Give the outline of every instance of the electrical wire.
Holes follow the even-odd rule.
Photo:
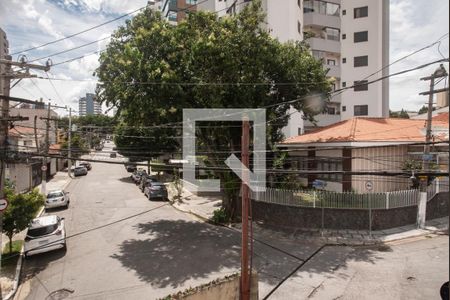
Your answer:
[[[59,39],[55,40],[36,46],[10,54],[11,55],[15,55],[41,48],[52,44],[60,42],[90,31],[98,28],[111,23],[128,16],[133,14],[146,8],[148,6],[144,6],[125,14],[120,16],[106,22],[97,25],[86,29],[82,31],[72,34],[69,35]]]

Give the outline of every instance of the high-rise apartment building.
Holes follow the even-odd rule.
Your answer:
[[[97,101],[95,94],[89,93],[87,93],[86,96],[79,99],[79,114],[80,116],[93,115],[98,115],[102,114],[101,104]]]
[[[290,111],[290,121],[287,127],[283,129],[285,136],[289,137],[301,134],[317,126],[322,127],[357,116],[380,117],[389,117],[389,82],[386,80],[368,85],[366,81],[388,74],[389,54],[389,0],[262,0],[262,6],[266,16],[266,21],[261,25],[282,42],[290,40],[306,40],[309,44],[313,56],[322,61],[335,90],[348,87],[355,87],[341,92],[335,93],[328,104],[324,113],[316,116],[317,125],[303,120],[301,112]],[[234,1],[216,0],[210,0],[205,2],[198,2],[196,9],[217,12],[219,17],[237,13],[245,7],[252,0],[238,0]],[[166,14],[162,5],[163,15],[171,21],[170,7],[166,8]],[[177,8],[179,0],[163,0],[163,2],[173,2],[172,7]],[[182,18],[173,14],[171,19],[178,21]]]
[[[165,18],[170,22],[174,24],[179,22],[185,18],[189,12],[197,11],[197,4],[198,0],[160,0],[160,9],[164,18]]]

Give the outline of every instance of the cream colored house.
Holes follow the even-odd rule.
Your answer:
[[[402,172],[406,162],[412,160],[420,163],[422,158],[421,152],[418,156],[414,145],[425,142],[425,120],[418,120],[383,118],[353,118],[317,130],[307,134],[290,138],[278,145],[279,149],[288,151],[290,167],[294,170],[299,170],[298,182],[305,187],[311,187],[315,179],[325,182],[325,190],[341,192],[346,191],[367,192],[369,186],[371,192],[384,192],[408,189],[411,184],[409,176],[383,176],[365,175],[313,174],[307,171],[341,171],[364,172]],[[444,121],[433,120],[433,133],[435,141],[448,141],[449,123]],[[448,164],[448,143],[443,143],[433,148],[433,160]],[[305,170],[304,176],[301,170]]]

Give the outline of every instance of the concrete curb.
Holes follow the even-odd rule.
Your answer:
[[[190,214],[194,216],[204,222],[207,223],[214,225],[218,225],[214,223],[208,218],[196,213],[191,210],[186,210],[179,207],[174,203],[170,203],[171,206],[177,210],[181,212]]]
[[[6,295],[4,299],[7,300],[12,300],[15,295],[17,291],[19,284],[19,280],[20,278],[23,261],[24,255],[24,245],[22,245],[18,261],[16,268],[16,273],[14,278],[13,289]],[[45,211],[45,206],[42,206],[36,216],[37,217],[38,217],[42,216]],[[69,180],[63,185],[62,190],[63,190],[71,183],[73,178],[69,176]]]

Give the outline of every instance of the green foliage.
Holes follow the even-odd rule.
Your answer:
[[[409,116],[406,110],[403,109],[399,112],[394,112],[390,110],[390,117],[393,118],[398,118],[409,119]]]
[[[73,135],[72,133],[71,144],[71,157],[78,158],[85,154],[89,154],[89,148],[87,143],[85,139],[82,138],[80,134],[76,133],[74,133]],[[68,149],[68,141],[64,141],[61,147],[63,151],[67,151]]]
[[[211,221],[215,223],[216,224],[222,224],[226,223],[230,221],[230,218],[227,212],[224,208],[221,208],[214,211],[213,214]]]
[[[36,215],[41,206],[44,205],[44,196],[39,193],[38,189],[35,189],[29,193],[23,194],[15,194],[14,190],[5,187],[5,196],[9,203],[7,208],[3,214],[3,228],[2,226],[3,233],[8,236],[12,248],[12,237],[16,234],[26,229],[31,221]],[[12,250],[10,247],[10,253]]]
[[[413,159],[408,159],[404,161],[402,165],[402,170],[407,171],[414,171],[414,172],[422,170],[422,161]]]
[[[424,114],[428,112],[428,107],[425,105],[424,105],[419,109],[418,114]]]
[[[300,99],[309,94],[330,93],[330,86],[321,62],[313,58],[306,42],[287,43],[283,44],[271,37],[268,31],[261,26],[265,19],[260,1],[254,0],[238,15],[219,18],[213,13],[200,12],[189,14],[188,18],[174,27],[149,8],[137,15],[114,33],[106,51],[101,54],[99,67],[97,71],[100,82],[97,91],[100,101],[119,108],[121,125],[115,131],[115,141],[121,154],[136,159],[165,153],[169,154],[179,149],[181,130],[178,122],[182,121],[182,113],[184,108],[256,108],[269,106],[266,112],[268,121],[277,121],[267,123],[267,144],[270,149],[283,138],[281,129],[286,126],[289,118],[287,113],[291,105],[310,117],[312,113],[302,100],[276,105],[294,99]],[[223,165],[223,152],[227,149],[231,152],[239,151],[241,135],[240,123],[214,122],[197,130],[197,150],[209,153],[208,161],[210,165],[217,166]],[[126,126],[155,126],[174,123],[179,126],[161,126],[150,130],[132,129]],[[233,189],[230,206],[225,200],[225,206],[232,211],[236,204],[238,189]],[[215,175],[223,180],[227,175],[218,171]],[[126,152],[126,148],[138,153]]]

